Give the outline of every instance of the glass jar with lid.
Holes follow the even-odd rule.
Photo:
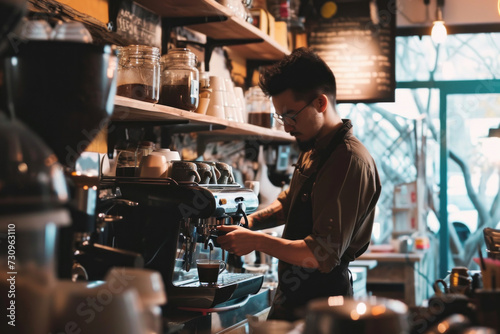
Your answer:
[[[169,50],[167,54],[162,56],[161,60],[163,68],[162,72],[160,102],[158,103],[185,110],[192,111],[197,109],[199,101],[199,72],[196,66],[197,60],[196,55],[186,48],[177,48]]]
[[[268,128],[274,128],[274,114],[271,101],[263,92],[261,88],[257,86],[250,88],[247,98],[248,123]]]
[[[161,70],[160,63],[160,51],[158,47],[154,47],[142,45],[129,45],[131,46],[122,47],[118,49],[119,64],[117,72],[117,95],[123,96],[143,101],[155,103],[159,102],[160,86],[160,74]]]

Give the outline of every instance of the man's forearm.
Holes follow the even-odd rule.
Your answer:
[[[255,238],[256,244],[256,250],[257,250],[291,264],[308,268],[318,268],[319,264],[304,240],[289,240],[275,237],[262,233],[255,233],[259,235]]]
[[[284,224],[285,219],[281,202],[276,200],[264,209],[258,211],[254,213],[249,216],[249,228],[253,230],[258,230],[278,226]]]

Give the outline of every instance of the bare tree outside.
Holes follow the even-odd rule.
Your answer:
[[[364,141],[377,158],[382,174],[384,193],[381,199],[378,220],[382,223],[380,241],[384,242],[390,237],[392,196],[393,185],[415,180],[417,176],[418,147],[423,144],[430,149],[425,155],[426,209],[439,219],[439,195],[440,191],[439,176],[440,112],[447,112],[448,186],[447,192],[450,240],[450,267],[463,266],[474,268],[473,258],[478,256],[478,244],[484,250],[483,228],[488,227],[497,228],[500,220],[500,143],[496,147],[496,152],[487,149],[492,144],[488,134],[488,128],[498,128],[500,122],[500,34],[495,33],[450,35],[445,44],[434,45],[428,36],[398,37],[396,44],[396,76],[398,83],[412,82],[414,88],[397,89],[395,103],[341,105],[339,109],[345,116],[354,119],[354,124],[359,124],[356,134]],[[440,110],[440,83],[461,85],[463,81],[473,82],[470,91],[460,94],[446,95],[447,110]],[[415,120],[421,120],[424,124],[424,133],[420,133]],[[466,234],[456,228],[462,223],[469,230]],[[439,226],[429,229],[438,233]],[[458,217],[465,221],[452,220]]]

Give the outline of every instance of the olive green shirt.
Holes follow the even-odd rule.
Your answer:
[[[325,152],[335,133],[335,131],[318,140],[312,150],[300,154],[298,167],[304,175],[311,175],[317,168],[321,155],[325,153],[328,158],[317,173],[316,180],[313,186],[311,195],[313,218],[312,234],[305,238],[306,243],[313,253],[319,264],[319,270],[325,273],[329,272],[342,261],[352,261],[363,253],[370,243],[376,204],[381,192],[381,185],[375,162],[363,144],[354,136],[351,128],[341,142],[332,153]],[[282,203],[285,220],[291,206],[289,193],[293,189],[289,188],[280,194],[278,200]]]

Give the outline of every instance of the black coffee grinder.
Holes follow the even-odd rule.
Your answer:
[[[116,88],[116,76],[117,60],[115,49],[111,46],[62,41],[34,41],[20,40],[15,45],[11,45],[3,59],[4,75],[4,90],[11,119],[20,121],[26,125],[48,145],[63,166],[70,195],[67,207],[71,214],[71,226],[59,229],[58,274],[59,278],[70,278],[72,274],[75,244],[83,244],[95,230],[97,217],[96,207],[99,191],[98,177],[79,175],[74,171],[76,161],[102,128],[107,127],[107,121],[114,108],[114,99]]]

